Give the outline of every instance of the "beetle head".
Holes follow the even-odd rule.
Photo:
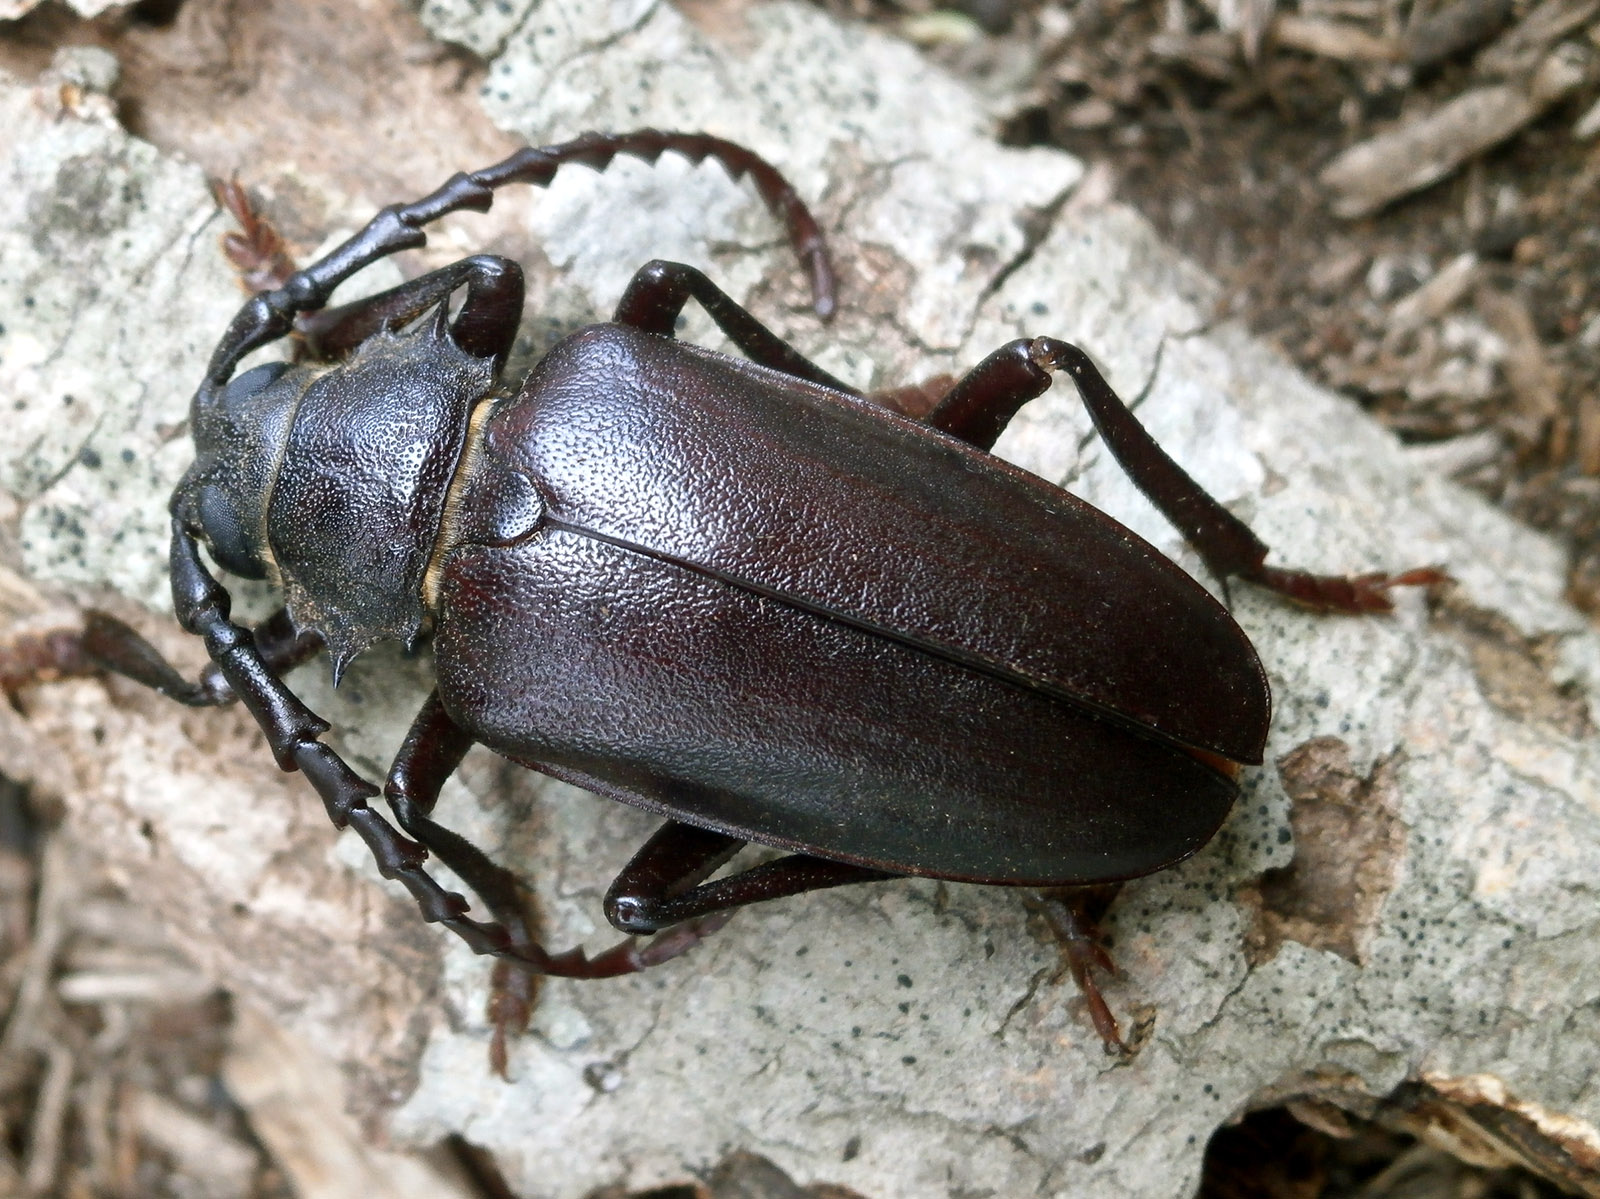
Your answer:
[[[197,457],[174,499],[195,515],[212,555],[223,568],[246,577],[271,577],[281,584],[296,627],[320,634],[329,647],[336,679],[351,659],[377,641],[392,638],[412,645],[428,629],[421,589],[440,529],[449,490],[465,446],[471,411],[495,383],[494,363],[457,348],[441,319],[423,319],[401,333],[381,332],[365,340],[348,359],[331,366],[273,364],[245,372],[220,391],[202,391],[191,414]]]
[[[257,579],[267,577],[272,564],[266,529],[266,503],[297,407],[308,381],[306,370],[280,361],[259,366],[234,378],[219,394],[213,393],[204,404],[198,398],[190,416],[197,456],[178,492],[192,502],[208,547],[218,564],[235,575]]]

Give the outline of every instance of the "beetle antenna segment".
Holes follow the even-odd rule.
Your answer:
[[[424,868],[429,849],[402,835],[367,802],[381,793],[318,738],[330,727],[286,687],[262,655],[251,632],[230,620],[231,597],[200,560],[197,537],[199,516],[179,505],[173,516],[171,556],[174,609],[184,630],[202,638],[223,682],[243,701],[262,729],[281,770],[302,772],[320,795],[336,828],[353,827],[371,852],[383,877],[401,882],[417,902],[425,921],[445,925],[477,953],[497,957],[531,973],[579,978],[605,978],[642,971],[679,955],[724,925],[731,914],[718,913],[685,924],[641,944],[631,938],[591,958],[580,948],[554,953],[513,935],[501,922],[470,918],[467,898],[443,888]]]
[[[414,203],[384,207],[365,228],[315,264],[294,273],[278,289],[258,294],[238,313],[213,354],[197,403],[210,401],[248,352],[290,333],[296,314],[324,307],[337,284],[381,258],[426,244],[423,227],[455,211],[488,211],[497,189],[513,182],[545,187],[564,164],[577,163],[602,171],[620,153],[652,162],[672,150],[696,163],[709,159],[720,162],[734,178],[750,178],[769,210],[784,222],[792,246],[808,271],[815,310],[824,321],[836,310],[836,279],[819,223],[795,190],[775,167],[746,147],[708,134],[644,130],[620,134],[587,133],[567,142],[521,149],[499,163],[472,173],[458,173],[436,191]]]

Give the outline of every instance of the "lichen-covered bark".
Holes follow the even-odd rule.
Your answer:
[[[64,797],[75,824],[219,980],[326,1050],[400,1139],[460,1132],[495,1152],[527,1194],[578,1197],[596,1186],[676,1181],[739,1148],[767,1155],[794,1177],[911,1199],[969,1192],[1156,1197],[1189,1194],[1209,1132],[1262,1097],[1318,1093],[1355,1107],[1415,1077],[1445,1095],[1452,1080],[1485,1075],[1580,1143],[1600,1116],[1595,1088],[1600,797],[1590,716],[1600,644],[1563,600],[1560,552],[1447,483],[1418,474],[1394,440],[1232,326],[1212,324],[1216,293],[1122,208],[1072,198],[1080,167],[1058,154],[998,149],[975,99],[903,46],[789,5],[731,9],[702,29],[665,4],[477,5],[429,0],[422,15],[443,32],[494,52],[483,97],[490,116],[523,138],[551,141],[588,127],[704,127],[767,153],[818,203],[843,268],[843,312],[830,329],[813,323],[793,264],[756,200],[712,169],[670,163],[564,176],[533,204],[535,341],[607,311],[638,264],[658,255],[696,261],[835,373],[875,386],[961,369],[1013,336],[1042,333],[1078,340],[1098,356],[1163,445],[1294,565],[1329,571],[1444,564],[1460,584],[1434,606],[1407,594],[1393,619],[1321,619],[1236,587],[1234,609],[1268,664],[1277,703],[1268,767],[1252,772],[1224,833],[1189,863],[1130,887],[1110,919],[1123,976],[1106,990],[1140,1045],[1131,1061],[1108,1059],[1012,894],[914,881],[855,888],[749,910],[687,957],[639,979],[548,985],[504,1084],[485,1072],[484,964],[411,918],[404,898],[384,892],[358,843],[336,840],[301,779],[276,777],[260,741],[236,713],[181,715],[124,685],[83,682],[32,692],[24,718],[0,709],[4,768]],[[160,609],[164,495],[183,468],[186,397],[238,297],[213,243],[220,226],[197,170],[123,134],[105,106],[64,104],[58,80],[0,87],[0,394],[16,414],[0,447],[0,489],[27,588]],[[645,817],[477,756],[447,793],[443,816],[535,882],[552,941],[604,940],[598,897],[652,823]],[[1194,568],[1192,556],[1103,454],[1065,386],[1024,411],[997,451],[1085,495]],[[333,695],[316,665],[295,681],[369,771],[379,772],[422,694],[421,667],[377,652]],[[1322,841],[1339,827],[1362,830],[1348,847]]]

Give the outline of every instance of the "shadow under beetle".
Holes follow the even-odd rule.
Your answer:
[[[1221,579],[1237,575],[1324,610],[1387,610],[1390,586],[1438,581],[1436,570],[1340,579],[1265,567],[1265,544],[1190,479],[1149,437],[1079,348],[1048,338],[1012,341],[949,386],[867,397],[805,360],[692,267],[656,260],[638,271],[611,320],[567,336],[514,388],[499,381],[523,310],[523,273],[503,257],[475,256],[346,307],[326,309],[333,287],[375,260],[426,241],[421,227],[454,210],[486,210],[505,183],[544,184],[569,161],[603,169],[616,154],[712,159],[754,182],[810,271],[817,312],[832,313],[834,281],[818,224],[777,170],[744,148],[710,136],[645,130],[523,150],[409,205],[387,207],[342,247],[247,302],[217,346],[191,408],[196,460],[172,496],[171,581],[179,621],[204,640],[214,666],[191,685],[130,631],[101,617],[88,638],[109,666],[191,705],[242,699],[264,730],[279,766],[309,778],[336,826],[356,828],[387,877],[404,883],[428,919],[517,970],[497,970],[495,1064],[503,1070],[503,1033],[526,1022],[533,974],[593,978],[639,971],[684,951],[743,905],[837,885],[911,875],[1033,889],[1108,1045],[1120,1037],[1090,973],[1111,963],[1094,942],[1087,895],[1185,859],[1212,838],[1236,797],[1239,766],[1261,762],[1271,707],[1264,671],[1246,635],[1205,589],[1133,533],[1072,495],[986,453],[1018,408],[1068,373],[1115,458]],[[534,938],[515,877],[430,816],[444,782],[477,741],[531,768],[667,818],[605,895],[606,917],[625,933],[668,932],[599,953],[548,952]],[[336,673],[375,641],[432,637],[437,685],[410,729],[382,790],[404,835],[368,804],[379,793],[318,738],[328,727],[279,680],[282,670],[326,646]],[[229,620],[230,597],[198,556],[200,543],[227,572],[280,583],[286,608],[253,633]],[[675,320],[692,297],[747,357],[734,358],[674,341]],[[311,359],[233,373],[246,353],[299,329]],[[792,852],[727,877],[710,878],[747,841]],[[488,920],[425,872],[432,853],[477,894]],[[884,405],[923,396],[916,418]]]

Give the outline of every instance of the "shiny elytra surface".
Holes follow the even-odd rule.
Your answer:
[[[1235,785],[1184,747],[1238,762],[1259,761],[1270,703],[1258,659],[1234,621],[1186,574],[1123,527],[1057,488],[963,443],[848,396],[732,358],[624,327],[601,325],[563,341],[488,419],[456,544],[441,563],[436,653],[441,696],[456,720],[495,750],[612,797],[752,840],[911,874],[1005,883],[1064,884],[1137,876],[1178,860],[1209,840],[1232,803]]]

